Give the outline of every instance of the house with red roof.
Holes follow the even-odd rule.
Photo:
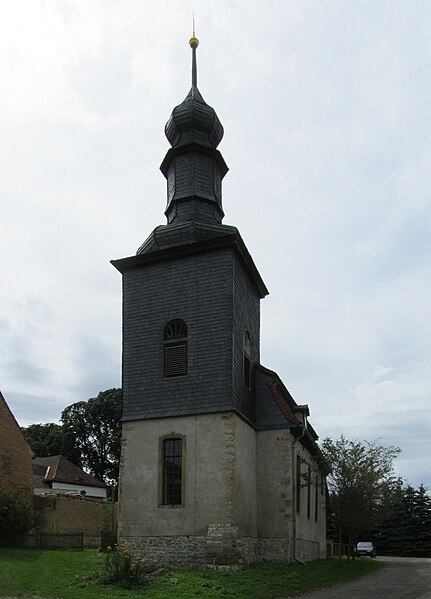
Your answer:
[[[85,472],[79,467],[69,461],[61,455],[39,458],[39,457],[32,459],[33,485],[35,494],[51,493],[60,494],[72,494],[105,500],[107,496],[107,485],[103,482]]]

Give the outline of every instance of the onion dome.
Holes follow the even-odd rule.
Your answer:
[[[184,101],[179,105],[175,107],[165,127],[165,134],[173,148],[192,143],[197,143],[210,148],[216,148],[222,139],[224,131],[222,126],[214,109],[206,103],[197,87],[197,73],[196,50],[200,42],[195,36],[193,31],[193,35],[189,42],[192,52],[192,86]]]
[[[206,103],[198,89],[192,86],[188,94],[182,103],[175,107],[165,127],[165,134],[172,147],[177,147],[191,143],[197,143],[207,147],[216,148],[222,139],[224,131],[221,123],[214,109]]]
[[[174,108],[165,128],[165,134],[172,147],[168,151],[160,167],[167,180],[167,206],[165,212],[169,224],[196,220],[220,223],[224,215],[222,204],[222,180],[228,170],[227,166],[217,147],[223,136],[223,127],[214,109],[206,103],[197,87],[196,49],[199,43],[194,34],[189,42],[192,52],[192,86],[184,101]]]

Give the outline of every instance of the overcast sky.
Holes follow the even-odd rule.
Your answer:
[[[215,108],[226,131],[220,149],[230,169],[223,186],[224,223],[237,225],[271,294],[262,303],[261,357],[264,365],[278,372],[298,403],[309,403],[312,423],[321,437],[345,435],[403,448],[396,462],[397,473],[413,484],[431,485],[431,312],[430,308],[431,208],[431,2],[427,0],[206,0],[17,0],[2,3],[0,26],[0,197],[1,212],[0,259],[0,388],[21,425],[58,420],[63,407],[121,384],[121,277],[108,260],[133,255],[155,226],[165,222],[166,182],[158,168],[169,146],[163,129],[173,107],[182,101],[190,88],[190,38],[193,7],[200,44],[198,51],[198,85],[206,101]]]

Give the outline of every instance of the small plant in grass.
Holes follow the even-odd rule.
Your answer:
[[[127,588],[143,584],[146,579],[147,569],[144,564],[141,557],[133,554],[129,545],[122,543],[123,544],[106,547],[107,551],[105,556],[102,577],[105,583],[116,583]]]

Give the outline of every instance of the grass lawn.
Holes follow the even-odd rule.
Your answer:
[[[131,590],[100,584],[92,573],[100,570],[104,556],[94,550],[76,551],[64,551],[21,549],[0,549],[0,597],[13,597],[31,599],[139,599],[190,599],[195,597],[217,599],[235,598],[240,599],[269,599],[279,597],[293,597],[298,593],[353,579],[378,569],[383,564],[369,559],[357,559],[353,562],[341,561],[334,559],[314,562],[304,566],[284,564],[260,564],[238,572],[224,573],[207,571],[166,569],[161,576],[156,577],[144,587]]]

